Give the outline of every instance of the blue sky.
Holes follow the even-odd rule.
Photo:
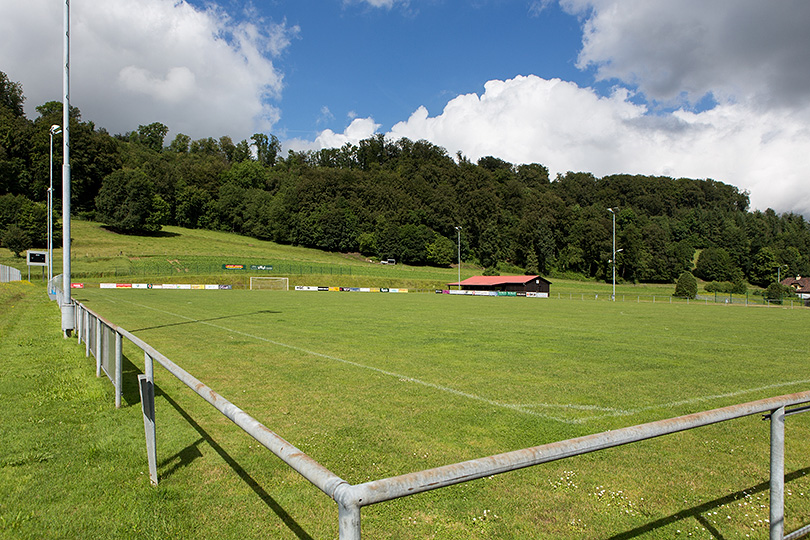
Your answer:
[[[285,74],[285,91],[278,103],[283,112],[277,131],[294,136],[313,137],[326,127],[341,132],[349,122],[350,116],[373,117],[385,131],[423,105],[432,113],[440,113],[448,101],[457,95],[482,91],[484,82],[493,79],[507,79],[519,74],[529,74],[592,83],[592,77],[574,67],[582,34],[577,19],[553,5],[536,16],[532,14],[527,3],[519,1],[491,1],[478,4],[468,3],[432,2],[404,7],[374,8],[362,3],[321,2],[316,10],[310,2],[287,2],[282,5],[265,8],[265,16],[277,18],[281,15],[289,25],[299,27],[300,31],[278,63]]]
[[[381,133],[388,139],[424,139],[473,160],[490,154],[514,163],[543,163],[554,174],[584,170],[598,176],[620,173],[715,179],[749,191],[752,208],[799,212],[810,218],[810,190],[805,171],[810,170],[810,4],[807,0],[643,0],[299,0],[74,0],[71,4],[71,101],[87,119],[115,134],[157,121],[170,127],[167,143],[179,132],[198,138],[228,135],[237,142],[259,132],[277,134],[285,149],[304,151],[339,146]],[[0,69],[24,87],[27,115],[36,118],[36,105],[61,98],[61,3],[50,0],[0,0]]]

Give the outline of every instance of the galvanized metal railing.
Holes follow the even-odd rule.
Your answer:
[[[22,274],[20,270],[13,267],[8,266],[0,264],[0,282],[22,281]]]
[[[784,535],[784,425],[786,416],[810,410],[810,391],[795,393],[623,428],[528,448],[398,476],[352,485],[332,472],[190,374],[138,337],[105,319],[77,301],[78,341],[86,343],[86,354],[96,356],[97,377],[104,371],[115,385],[116,407],[121,405],[121,373],[122,339],[126,338],[144,352],[145,369],[139,380],[147,446],[147,455],[151,483],[158,485],[154,404],[154,360],[338,504],[339,540],[361,540],[361,509],[366,506],[520,469],[757,414],[765,414],[770,421],[770,540],[793,540],[810,533],[810,525]]]

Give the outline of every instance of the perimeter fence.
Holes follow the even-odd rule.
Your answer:
[[[793,308],[810,307],[810,301],[797,297],[787,297],[780,300],[771,300],[759,295],[742,295],[710,294],[698,295],[693,299],[677,297],[671,295],[639,294],[617,294],[614,302],[673,304],[719,304],[743,306],[768,306]],[[610,294],[587,292],[568,292],[566,293],[551,293],[548,298],[587,301],[613,301]]]
[[[22,275],[21,271],[13,267],[8,266],[0,264],[0,282],[22,281]]]
[[[810,533],[810,524],[788,534],[784,534],[784,517],[785,417],[810,410],[810,391],[779,396],[613,430],[373,481],[352,485],[310,457],[135,335],[107,320],[75,299],[78,344],[84,343],[87,356],[95,356],[97,377],[104,372],[115,386],[115,405],[120,408],[122,391],[121,370],[124,338],[144,353],[144,374],[138,376],[147,447],[147,458],[150,480],[156,486],[158,482],[154,390],[154,366],[156,362],[333,500],[337,504],[339,540],[361,540],[361,511],[363,507],[503,473],[753,415],[764,414],[770,421],[770,540],[794,540]]]
[[[224,264],[220,261],[196,260],[181,260],[140,261],[129,266],[116,266],[113,271],[108,273],[115,277],[148,276],[177,276],[186,274],[191,275],[228,274],[241,275],[245,274],[258,275],[322,275],[349,276],[353,275],[351,265],[337,265],[321,263],[301,263],[289,262],[266,264],[251,262],[237,262]]]

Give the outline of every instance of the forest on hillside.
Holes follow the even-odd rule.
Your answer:
[[[672,282],[687,269],[706,281],[749,283],[765,287],[779,275],[810,275],[810,225],[800,214],[750,211],[748,194],[731,185],[709,179],[668,178],[625,174],[600,177],[576,171],[552,178],[542,164],[512,164],[491,156],[473,162],[426,141],[390,140],[380,135],[335,149],[282,154],[278,138],[260,133],[236,143],[226,136],[193,140],[183,133],[166,142],[168,127],[158,122],[141,125],[129,133],[113,135],[85,120],[73,106],[70,111],[71,159],[71,208],[75,218],[97,220],[125,234],[153,234],[163,225],[224,230],[282,243],[398,260],[408,264],[446,266],[456,262],[459,235],[462,259],[487,268],[547,275],[611,279],[613,221],[608,208],[615,209],[617,278],[630,282]],[[51,126],[62,122],[62,103],[50,101],[37,107],[37,119],[25,117],[23,88],[0,71],[0,245],[17,253],[33,247],[45,248]],[[54,135],[54,186],[61,186],[62,135]],[[61,188],[54,188],[55,216],[61,216]]]

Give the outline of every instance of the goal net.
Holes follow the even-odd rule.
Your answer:
[[[289,278],[283,277],[250,277],[250,290],[282,290],[286,291],[289,290]]]

